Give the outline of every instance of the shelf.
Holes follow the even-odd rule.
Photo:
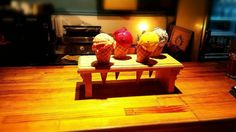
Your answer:
[[[204,59],[228,59],[228,56],[204,56]]]
[[[218,30],[212,30],[211,32],[211,36],[232,36],[232,37],[236,36],[236,33],[232,31],[228,31]]]
[[[228,53],[205,53],[204,55],[204,59],[227,59],[228,57]]]
[[[211,19],[209,20],[216,21],[235,21],[236,23],[236,17],[223,17],[217,16],[213,16],[209,18]]]
[[[205,55],[212,56],[228,56],[228,53],[205,53]]]

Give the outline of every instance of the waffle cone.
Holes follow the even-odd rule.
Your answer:
[[[151,53],[151,57],[158,57],[162,52],[164,45],[165,47],[166,41],[162,41],[160,42],[159,42],[157,46],[153,52]]]
[[[106,46],[100,49],[95,52],[96,54],[97,62],[99,63],[106,64],[110,62],[110,57],[112,53],[113,47],[111,46]]]
[[[161,53],[163,49],[163,47],[157,46],[155,50],[151,53],[151,57],[158,57]]]
[[[125,58],[128,52],[128,49],[130,48],[119,45],[116,45],[115,49],[114,50],[114,57],[120,59]]]
[[[139,45],[137,47],[137,60],[135,61],[143,63],[141,62],[147,62],[148,61],[151,54],[151,52],[145,49],[143,46]]]

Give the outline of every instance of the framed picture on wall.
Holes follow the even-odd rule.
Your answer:
[[[171,34],[170,41],[170,45],[177,47],[184,52],[186,51],[186,49],[188,46],[190,42],[193,32],[193,31],[186,29],[182,27],[176,26],[174,26],[174,27]]]

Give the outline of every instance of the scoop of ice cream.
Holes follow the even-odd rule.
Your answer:
[[[146,32],[142,34],[139,39],[138,44],[143,46],[144,47],[149,51],[151,52],[154,51],[157,46],[159,41],[159,37],[156,33],[152,32]]]
[[[166,31],[166,30],[160,28],[156,28],[152,31],[155,33],[160,37],[160,41],[164,40],[165,41],[169,40],[168,39],[168,35]]]
[[[130,47],[133,41],[133,38],[130,32],[125,28],[121,28],[121,29],[116,30],[113,34],[115,41],[116,39],[116,44],[119,45],[126,47]]]
[[[109,35],[105,33],[101,33],[97,35],[96,35],[93,40],[92,50],[95,51],[101,49],[99,48],[103,48],[107,46],[114,46],[115,42],[116,43],[112,36]]]

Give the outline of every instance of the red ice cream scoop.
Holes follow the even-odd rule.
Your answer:
[[[133,38],[130,32],[125,28],[121,28],[121,29],[116,30],[113,34],[114,39],[116,40],[116,44],[119,45],[126,47],[130,47],[133,41]]]

